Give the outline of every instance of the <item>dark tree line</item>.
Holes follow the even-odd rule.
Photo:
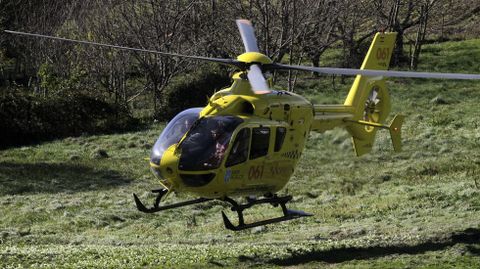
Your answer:
[[[480,4],[473,0],[456,1],[444,0],[372,0],[366,1],[344,0],[246,0],[242,1],[228,0],[179,0],[175,1],[135,0],[67,0],[63,1],[45,0],[39,1],[12,0],[0,2],[0,29],[11,29],[169,52],[218,57],[234,57],[244,51],[234,20],[238,18],[248,18],[254,23],[261,50],[275,61],[286,61],[292,64],[309,62],[314,66],[322,66],[322,54],[329,48],[340,48],[343,55],[336,65],[344,67],[358,67],[371,39],[376,32],[382,30],[397,31],[398,35],[393,65],[405,65],[415,70],[421,55],[421,46],[428,39],[446,39],[459,33],[475,35],[476,28],[461,29],[458,24],[480,13]],[[3,88],[18,84],[34,94],[46,97],[76,91],[95,96],[116,104],[138,108],[151,108],[160,114],[168,99],[168,86],[185,74],[194,74],[205,67],[200,63],[188,61],[183,59],[162,57],[153,54],[128,52],[88,46],[12,36],[1,33],[0,38],[0,83]],[[294,85],[296,76],[292,73],[288,75],[290,89]],[[410,53],[405,53],[405,44],[411,47]],[[216,69],[220,73],[227,74],[228,70]]]

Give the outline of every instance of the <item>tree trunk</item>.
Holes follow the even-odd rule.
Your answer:
[[[415,70],[417,69],[420,54],[421,50],[421,47],[425,39],[427,23],[428,21],[428,7],[429,6],[425,5],[421,7],[421,18],[416,37],[415,44],[410,64],[410,69]]]
[[[313,66],[315,67],[319,67],[320,61],[320,54],[316,53],[316,54],[310,56],[310,60],[311,60]],[[319,74],[315,72],[312,72],[312,75],[315,77],[319,77]]]
[[[403,40],[404,30],[398,27],[397,29],[394,30],[398,33],[397,34],[395,44],[393,59],[393,64],[394,66],[398,66],[403,62],[407,59],[406,58],[403,52],[404,48],[404,44]]]

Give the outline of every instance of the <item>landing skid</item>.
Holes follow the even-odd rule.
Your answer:
[[[228,197],[218,199],[232,204],[231,210],[237,212],[238,218],[238,226],[233,225],[224,212],[222,210],[222,217],[226,228],[230,230],[237,231],[251,228],[290,220],[308,216],[312,216],[313,215],[302,211],[292,210],[288,209],[286,205],[292,198],[292,196],[286,196],[280,197],[274,194],[273,196],[260,199],[247,198],[247,203],[243,204],[239,204],[234,200]],[[159,189],[157,190],[152,190],[152,192],[157,194],[153,207],[147,208],[140,200],[136,194],[133,194],[136,206],[139,211],[146,213],[153,213],[175,208],[211,201],[213,199],[201,198],[160,206],[161,199],[169,192],[165,189]],[[284,216],[268,219],[246,224],[244,221],[243,211],[246,209],[259,204],[264,204],[268,203],[275,207],[280,205]]]
[[[234,200],[230,198],[226,197],[224,200],[228,202],[232,205],[231,210],[237,212],[238,218],[238,226],[233,225],[224,212],[222,210],[222,216],[224,223],[225,227],[230,230],[237,231],[251,228],[265,225],[275,223],[286,221],[303,217],[312,216],[312,214],[306,213],[302,211],[291,210],[286,207],[286,203],[292,199],[292,196],[279,197],[275,195],[273,197],[269,197],[260,199],[247,199],[247,204],[239,204]],[[264,204],[268,203],[275,207],[279,205],[282,207],[283,216],[275,218],[264,220],[258,221],[253,223],[245,224],[243,214],[244,210],[258,204]]]
[[[153,213],[170,209],[175,208],[181,207],[194,204],[202,203],[208,201],[212,200],[210,199],[202,198],[176,203],[171,204],[162,206],[160,206],[160,204],[162,197],[169,191],[165,189],[159,189],[157,190],[152,190],[153,193],[158,193],[154,203],[154,206],[151,208],[147,208],[140,200],[137,196],[136,194],[133,194],[135,202],[136,205],[138,210],[145,213]]]

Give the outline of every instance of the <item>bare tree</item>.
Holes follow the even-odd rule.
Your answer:
[[[339,1],[341,4],[337,7],[342,11],[338,13],[337,28],[338,29],[337,33],[339,40],[341,40],[343,48],[343,67],[358,67],[360,64],[366,48],[364,41],[373,36],[378,29],[369,25],[372,15],[372,6],[369,2],[350,0]]]
[[[422,45],[432,31],[442,37],[455,29],[459,29],[458,23],[480,13],[480,5],[474,0],[464,0],[459,3],[448,0],[379,0],[365,1],[343,0],[277,0],[273,1],[261,0],[158,1],[152,0],[76,0],[58,1],[50,0],[38,1],[13,0],[2,2],[0,9],[0,25],[7,25],[14,29],[73,38],[169,52],[218,57],[233,57],[244,51],[234,20],[240,18],[250,19],[254,24],[261,51],[278,63],[288,58],[288,64],[299,64],[306,59],[317,67],[325,50],[333,45],[343,47],[342,67],[358,67],[367,48],[367,40],[378,30],[387,29],[398,32],[395,61],[399,62],[408,58],[403,52],[404,43],[407,38],[414,39],[410,60],[410,68],[416,68]],[[174,58],[166,58],[151,54],[126,52],[44,40],[20,39],[0,34],[0,44],[6,44],[6,51],[17,59],[14,73],[23,73],[24,83],[47,95],[47,85],[80,91],[128,105],[139,97],[149,98],[156,111],[160,111],[164,101],[165,88],[174,77],[199,68],[197,63]],[[288,88],[293,90],[296,80],[296,72],[288,75]],[[451,14],[441,11],[446,9],[451,10]]]
[[[195,1],[173,3],[166,1],[143,1],[127,0],[121,1],[109,0],[107,6],[103,0],[96,5],[102,6],[100,18],[93,27],[94,35],[99,39],[109,43],[167,52],[189,53],[195,45],[190,42],[191,29],[184,27]],[[146,79],[144,87],[131,94],[127,94],[125,83],[127,78],[128,68],[126,53],[109,52],[119,57],[112,59],[111,75],[107,76],[108,80],[103,82],[107,87],[116,91],[115,97],[119,91],[124,101],[132,101],[144,91],[151,91],[155,111],[159,110],[164,100],[162,93],[168,83],[175,75],[184,70],[186,65],[182,59],[177,59],[144,53],[135,53],[131,54],[144,73]]]
[[[424,14],[429,14],[431,10],[439,0],[413,1],[415,0],[374,0],[374,4],[377,11],[376,15],[380,23],[387,29],[391,31],[397,32],[397,35],[394,53],[392,61],[394,66],[402,63],[407,62],[407,58],[404,54],[404,36],[407,30],[414,26],[418,25],[425,18]]]
[[[302,27],[304,28],[301,45],[301,50],[305,53],[312,63],[313,66],[318,67],[320,64],[320,58],[325,51],[329,47],[338,40],[338,37],[335,33],[337,25],[337,17],[341,11],[338,7],[337,2],[333,1],[306,1],[309,2],[302,14]]]
[[[42,1],[38,1],[17,0],[15,1],[3,1],[0,9],[0,13],[5,20],[1,24],[11,29],[50,34],[55,33],[64,23],[77,3],[73,0],[61,1],[48,0]],[[9,39],[6,46],[8,53],[16,59],[14,74],[20,74],[25,81],[22,82],[33,88],[38,92],[38,86],[37,71],[42,64],[52,62],[61,55],[59,47],[48,46],[49,42],[44,40],[20,39],[10,36],[6,36],[2,33],[2,39]],[[43,94],[47,94],[44,88]]]
[[[450,38],[477,38],[480,34],[480,29],[478,26],[478,17],[480,14],[480,2],[477,0],[465,0],[459,1],[439,0],[435,7],[436,11],[429,14],[429,20],[430,22],[428,26],[429,33],[433,34],[441,40],[446,40]]]
[[[420,54],[421,48],[424,42],[426,35],[428,20],[428,13],[430,1],[429,3],[428,1],[422,5],[420,13],[420,20],[417,31],[414,45],[413,50],[410,57],[410,69],[416,70],[417,68]]]

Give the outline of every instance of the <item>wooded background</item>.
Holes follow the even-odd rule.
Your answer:
[[[123,51],[48,40],[15,36],[4,33],[6,29],[168,52],[215,57],[235,57],[243,52],[243,46],[234,19],[245,18],[253,22],[261,51],[277,62],[323,66],[322,56],[327,49],[337,49],[340,56],[330,66],[358,68],[374,34],[378,31],[394,31],[398,33],[392,66],[415,70],[421,55],[421,46],[426,43],[479,38],[480,4],[477,0],[371,0],[367,1],[349,0],[296,0],[194,1],[74,0],[56,1],[0,0],[0,77],[2,130],[22,130],[1,138],[4,144],[23,136],[40,138],[80,134],[84,132],[111,131],[137,124],[132,114],[137,118],[167,120],[185,107],[203,105],[207,95],[229,84],[228,74],[230,70],[217,66],[176,58],[163,57],[153,54]],[[294,89],[297,74],[289,73],[284,83],[289,90]]]

